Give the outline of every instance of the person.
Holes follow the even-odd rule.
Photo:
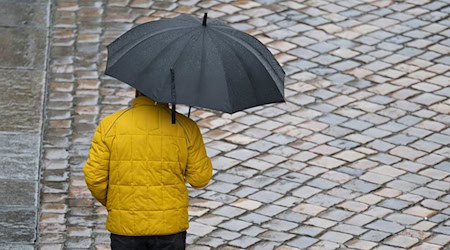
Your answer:
[[[169,250],[185,249],[186,233],[189,224],[188,219],[188,195],[186,181],[194,188],[201,188],[208,184],[212,176],[212,167],[211,160],[207,155],[200,131],[196,123],[190,119],[180,114],[176,113],[176,124],[171,123],[171,110],[167,104],[157,103],[138,91],[130,108],[118,111],[104,118],[97,127],[93,137],[88,159],[83,169],[87,186],[95,199],[105,206],[108,212],[106,227],[111,233],[111,246],[113,250],[127,249],[148,249]]]

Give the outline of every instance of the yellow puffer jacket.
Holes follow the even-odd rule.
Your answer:
[[[93,138],[88,160],[84,168],[85,179],[88,187],[94,197],[108,209],[106,228],[114,234],[133,236],[148,235],[163,235],[172,234],[184,231],[188,228],[188,195],[186,185],[186,181],[194,187],[199,188],[207,185],[212,175],[212,169],[211,160],[207,157],[201,134],[196,123],[183,115],[177,114],[176,119],[176,124],[171,124],[171,111],[167,105],[157,104],[149,98],[142,96],[135,99],[130,108],[118,111],[102,120],[97,128]]]

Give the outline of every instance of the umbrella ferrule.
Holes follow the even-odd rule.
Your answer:
[[[207,13],[204,13],[203,22],[203,24],[201,25],[206,26],[207,18]]]

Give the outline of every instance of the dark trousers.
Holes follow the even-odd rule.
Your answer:
[[[182,232],[175,234],[171,235],[151,236],[126,236],[111,234],[111,246],[112,250],[184,250],[186,247],[186,232]]]

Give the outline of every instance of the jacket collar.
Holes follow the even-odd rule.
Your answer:
[[[138,96],[140,97],[136,97],[132,102],[132,107],[146,105],[154,106],[157,105],[162,105],[167,106],[167,104],[158,103],[150,98],[145,96]]]

